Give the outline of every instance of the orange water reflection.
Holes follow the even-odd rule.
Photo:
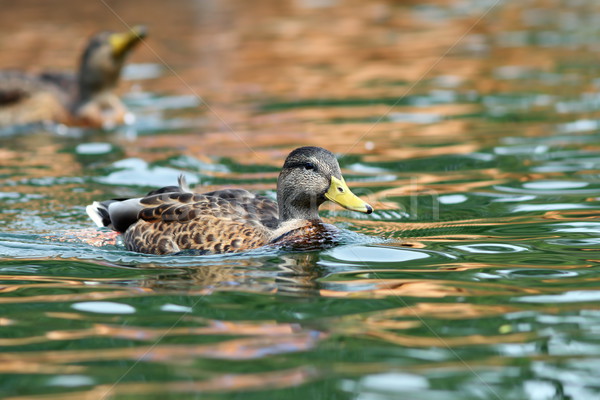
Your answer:
[[[51,400],[84,400],[109,399],[113,396],[142,395],[146,394],[153,395],[164,393],[165,395],[191,393],[232,392],[257,391],[267,388],[283,388],[297,386],[312,380],[318,379],[320,372],[310,367],[301,367],[297,368],[270,372],[239,374],[226,374],[205,379],[201,378],[176,382],[146,383],[120,383],[112,385],[98,385],[87,391],[79,391],[57,395],[21,396],[8,397],[5,399],[20,400],[30,399]],[[193,371],[188,371],[188,376],[194,376]]]
[[[194,123],[185,130],[150,131],[128,136],[118,132],[90,133],[77,138],[65,138],[41,132],[4,141],[0,149],[1,191],[43,196],[1,205],[0,218],[8,231],[50,231],[27,218],[41,217],[86,227],[83,205],[108,193],[115,196],[140,194],[133,180],[128,188],[94,184],[95,177],[107,174],[114,161],[132,156],[163,165],[172,157],[187,155],[208,164],[226,163],[220,157],[231,157],[234,164],[280,166],[289,150],[299,145],[319,145],[341,154],[359,154],[358,162],[374,167],[374,172],[351,172],[360,181],[349,185],[364,189],[382,215],[402,208],[400,197],[493,191],[493,185],[548,179],[571,179],[565,172],[534,172],[533,165],[555,156],[554,145],[539,141],[549,149],[536,160],[528,154],[495,154],[495,147],[533,137],[543,138],[556,132],[556,122],[598,118],[598,109],[559,113],[554,102],[597,92],[594,43],[546,46],[509,42],[512,33],[554,31],[576,40],[583,27],[560,33],[560,26],[528,26],[528,10],[534,9],[566,24],[572,8],[585,15],[596,15],[598,4],[541,0],[534,3],[500,2],[480,21],[486,9],[477,2],[465,4],[456,1],[400,2],[395,0],[330,2],[331,6],[311,9],[306,1],[111,1],[89,2],[26,0],[0,0],[6,11],[0,17],[5,36],[0,41],[0,68],[72,69],[87,37],[100,29],[122,29],[122,23],[147,23],[152,37],[131,57],[131,64],[151,63],[163,66],[163,76],[125,81],[119,90],[134,99],[152,94],[201,96],[204,102],[191,110],[171,110],[159,115],[159,119],[192,114]],[[598,280],[554,278],[531,281],[477,281],[467,276],[505,267],[501,262],[443,261],[431,265],[341,266],[342,270],[321,268],[319,254],[269,257],[269,274],[256,276],[266,258],[238,260],[234,266],[218,261],[185,268],[151,259],[139,267],[149,270],[130,279],[109,278],[115,265],[106,261],[106,275],[83,278],[29,274],[27,283],[3,271],[0,303],[7,307],[47,304],[54,309],[40,315],[53,323],[27,331],[30,315],[15,313],[0,319],[0,323],[21,334],[1,338],[0,369],[3,374],[42,375],[78,374],[102,377],[137,360],[137,372],[146,379],[144,363],[160,364],[173,372],[160,382],[122,382],[116,386],[95,382],[88,389],[54,388],[68,393],[16,396],[12,399],[97,399],[108,394],[123,397],[140,395],[235,392],[295,387],[320,379],[332,371],[363,376],[371,372],[392,372],[398,364],[364,362],[360,359],[304,354],[360,340],[378,342],[390,349],[481,347],[494,354],[472,354],[477,366],[503,367],[544,359],[536,355],[500,357],[492,346],[505,343],[538,344],[540,331],[519,332],[502,316],[524,310],[552,315],[580,312],[581,303],[524,305],[510,300],[530,294],[554,294],[583,284],[592,291]],[[143,315],[143,308],[132,322],[123,316],[77,312],[69,303],[119,299],[143,302],[150,297],[178,295],[190,298],[213,295],[227,297],[231,291],[263,297],[268,306],[283,298],[328,305],[343,303],[352,315],[328,315],[310,320],[278,321],[263,312],[269,308],[249,309],[257,320],[220,321],[186,314],[171,328]],[[391,247],[443,248],[442,243],[531,240],[529,231],[502,236],[499,229],[527,224],[596,221],[597,210],[558,210],[540,214],[479,218],[447,216],[453,220],[429,222],[395,217],[390,221],[333,215],[330,220],[367,234],[398,238],[410,232],[410,239],[387,244]],[[203,189],[218,189],[220,181],[254,190],[274,190],[276,172],[239,172],[199,171],[212,183]],[[428,163],[480,152],[491,161],[457,170],[440,166],[435,173],[405,169],[403,162]],[[510,269],[590,270],[598,264],[597,248],[591,243],[587,260],[563,265],[511,262]],[[111,142],[118,152],[89,161],[73,154],[77,142]],[[464,363],[445,360],[402,365],[401,371],[467,370]],[[231,365],[259,363],[270,371],[242,373],[213,372],[211,364],[220,360]],[[519,107],[523,96],[547,95],[529,108],[504,109],[485,105],[506,99],[506,107]],[[427,328],[431,321],[452,327],[466,321],[470,329],[450,334]],[[525,77],[502,77],[503,67],[533,72]],[[598,173],[593,166],[573,173],[577,178]],[[570,333],[557,324],[547,330],[569,338]],[[577,149],[596,153],[599,146],[591,141]],[[536,234],[537,241],[560,237],[553,232]],[[578,362],[577,358],[555,356],[555,362]],[[96,339],[110,348],[84,347]],[[365,311],[362,306],[381,305],[385,310]],[[558,80],[549,83],[535,77],[553,75]],[[599,201],[593,194],[586,194],[588,205]],[[492,375],[493,382],[505,382],[502,375]],[[173,266],[179,271],[152,273]],[[599,306],[590,302],[585,309],[597,310]],[[565,138],[560,145],[577,146]],[[473,377],[468,370],[461,382]],[[45,385],[36,393],[48,393]],[[428,8],[439,16],[426,15]]]

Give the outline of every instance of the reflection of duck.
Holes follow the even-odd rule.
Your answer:
[[[316,265],[320,258],[320,252],[288,252],[290,253],[271,254],[246,258],[236,258],[228,261],[221,258],[210,260],[205,258],[200,266],[197,261],[191,261],[188,267],[178,263],[179,268],[165,272],[165,265],[159,262],[155,264],[144,264],[145,269],[157,268],[160,272],[145,275],[143,280],[121,281],[125,285],[141,286],[156,291],[172,292],[173,290],[218,291],[232,290],[252,293],[284,293],[292,295],[310,295],[318,294],[318,287],[317,280],[324,272]],[[258,263],[268,269],[269,273],[258,272],[254,266]],[[165,261],[171,268],[173,260]]]
[[[39,75],[31,75],[18,71],[8,71],[0,72],[0,126],[16,125],[44,121],[53,121],[73,125],[100,127],[109,127],[125,122],[127,110],[114,91],[126,56],[140,40],[146,36],[146,29],[140,25],[127,32],[121,33],[102,32],[91,38],[82,56],[77,76],[62,74],[46,73]]]
[[[318,215],[318,207],[328,199],[350,210],[368,213],[373,211],[372,207],[353,194],[344,181],[337,161],[332,153],[319,147],[301,147],[288,154],[278,179],[277,190],[277,202],[241,189],[229,189],[200,194],[191,193],[181,177],[178,187],[171,186],[152,192],[142,198],[96,202],[87,207],[87,213],[98,226],[108,226],[124,234],[124,241],[128,249],[145,253],[166,254],[188,249],[200,250],[204,253],[218,253],[237,252],[270,244],[305,244],[313,238],[321,238],[334,228],[323,224]]]

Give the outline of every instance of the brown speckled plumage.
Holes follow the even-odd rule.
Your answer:
[[[278,202],[242,189],[227,189],[200,194],[191,192],[182,176],[178,186],[170,186],[151,192],[141,199],[110,200],[88,206],[87,211],[91,218],[100,226],[108,226],[123,233],[124,242],[129,250],[152,254],[169,254],[187,250],[195,250],[203,254],[214,254],[239,252],[267,245],[289,246],[306,249],[329,244],[337,230],[334,226],[322,223],[318,215],[318,206],[328,199],[353,210],[368,213],[372,212],[372,208],[352,194],[343,181],[336,159],[329,151],[315,147],[306,147],[295,150],[288,156],[278,180]]]
[[[143,198],[140,202],[144,207],[139,213],[139,220],[128,229],[123,236],[129,250],[146,253],[167,254],[190,249],[214,253],[237,252],[259,247],[268,243],[269,239],[268,231],[264,228],[277,216],[277,204],[271,200],[242,190],[235,191],[227,190],[204,194],[182,193],[165,193]]]

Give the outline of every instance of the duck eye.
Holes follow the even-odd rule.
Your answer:
[[[303,166],[305,170],[316,170],[316,166],[312,163],[308,162],[303,165]]]

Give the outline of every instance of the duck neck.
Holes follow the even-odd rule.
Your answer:
[[[97,82],[93,81],[88,78],[80,76],[79,78],[77,98],[79,103],[83,103],[99,97],[100,96],[106,93],[110,93],[114,86],[109,85],[107,86],[105,82]]]
[[[281,209],[279,213],[279,217],[281,222],[285,222],[293,220],[319,220],[320,218],[317,209],[309,210],[301,209],[294,207],[286,207]]]
[[[77,76],[77,94],[79,102],[86,102],[112,92],[116,88],[121,70],[121,62],[114,62],[109,65],[100,64],[96,59],[92,59],[87,54],[82,57]]]
[[[288,196],[284,193],[278,193],[277,198],[279,209],[279,218],[281,223],[293,220],[320,220],[318,209],[323,202],[322,200],[318,198],[308,199],[304,197],[300,198],[295,198]]]

